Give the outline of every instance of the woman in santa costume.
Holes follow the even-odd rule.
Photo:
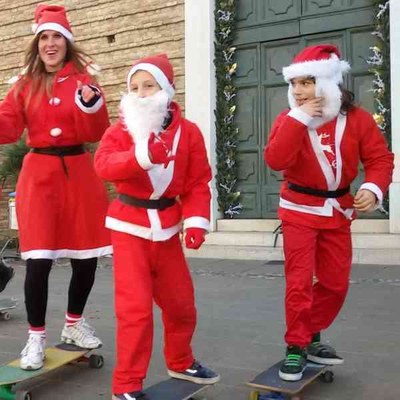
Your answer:
[[[174,94],[173,68],[165,54],[138,59],[129,72],[127,80],[128,92],[121,100],[119,121],[108,129],[101,141],[95,156],[95,168],[100,177],[115,184],[118,195],[109,208],[105,224],[112,232],[112,242],[114,250],[115,303],[117,322],[117,362],[113,379],[113,400],[149,399],[142,391],[143,381],[146,375],[152,350],[153,330],[153,299],[161,309],[165,333],[164,351],[169,376],[202,384],[211,384],[220,380],[217,374],[194,359],[191,343],[196,324],[196,312],[192,280],[183,252],[179,236],[182,218],[186,248],[198,249],[204,241],[204,237],[210,226],[210,195],[209,184],[211,173],[202,134],[196,125],[182,117],[179,105],[171,100]]]
[[[350,226],[356,211],[365,212],[374,210],[380,206],[391,181],[393,166],[393,154],[389,151],[386,143],[372,116],[362,108],[355,106],[353,94],[342,87],[343,74],[351,68],[348,63],[340,59],[339,49],[332,45],[308,46],[296,56],[290,66],[283,68],[284,79],[289,83],[288,94],[290,109],[282,112],[275,120],[265,151],[265,161],[272,169],[282,171],[284,176],[279,205],[279,216],[282,221],[285,261],[286,293],[285,301],[287,329],[285,339],[287,345],[286,358],[278,373],[282,379],[290,381],[300,380],[307,360],[328,365],[343,364],[343,359],[338,356],[333,348],[321,343],[321,331],[328,328],[336,318],[344,302],[348,288],[352,254]],[[365,180],[354,196],[350,193],[350,186],[357,176],[360,160],[364,167]],[[313,285],[313,274],[317,279]]]
[[[27,51],[24,72],[17,80],[0,106],[0,140],[2,144],[16,142],[27,128],[27,144],[32,148],[24,159],[16,190],[16,206],[22,260],[26,260],[25,301],[30,326],[28,341],[21,354],[20,368],[32,370],[43,367],[45,340],[45,319],[48,291],[48,279],[53,260],[62,257],[71,258],[72,272],[68,295],[68,305],[65,324],[60,338],[84,348],[98,348],[102,343],[82,317],[83,310],[94,282],[97,257],[112,253],[109,235],[103,224],[108,204],[106,192],[102,182],[95,174],[90,155],[82,145],[86,142],[97,142],[109,125],[108,115],[103,95],[93,79],[86,71],[85,55],[74,44],[72,32],[64,8],[59,6],[38,5],[35,11],[35,36]]]

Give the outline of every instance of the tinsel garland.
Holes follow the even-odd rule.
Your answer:
[[[373,116],[375,120],[382,132],[390,148],[391,148],[391,103],[390,80],[390,0],[374,0],[374,10],[375,14],[374,25],[375,28],[372,34],[376,37],[376,42],[375,46],[370,48],[372,53],[370,57],[367,61],[370,66],[370,71],[374,74],[373,89],[376,111]],[[379,210],[388,216],[389,202],[389,195],[384,198],[382,207]]]
[[[234,120],[236,108],[236,89],[233,83],[233,76],[236,71],[237,65],[234,61],[235,48],[232,46],[236,23],[235,16],[236,16],[237,0],[216,0],[215,11],[215,59],[214,61],[216,69],[216,96],[217,94],[215,115],[216,119],[216,156],[217,162],[216,185],[218,193],[218,200],[219,209],[223,214],[224,218],[232,218],[236,215],[240,214],[242,207],[239,201],[240,192],[236,191],[237,178],[238,174],[237,150],[238,142],[238,129],[235,125]]]
[[[390,0],[374,0],[375,19],[374,24],[375,28],[372,34],[376,37],[376,45],[371,48],[372,53],[370,57],[367,61],[370,66],[370,70],[374,75],[373,86],[373,90],[376,107],[376,112],[374,115],[375,120],[382,131],[390,147],[391,144],[391,116],[390,72],[390,27],[389,16]]]

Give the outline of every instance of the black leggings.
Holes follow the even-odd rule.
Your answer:
[[[48,280],[53,261],[49,259],[28,259],[26,264],[25,293],[25,302],[29,324],[33,327],[41,327],[45,325],[45,320],[48,296]],[[77,259],[71,259],[72,273],[68,295],[68,313],[80,315],[82,314],[95,279],[95,273],[97,266],[97,258],[79,260]]]

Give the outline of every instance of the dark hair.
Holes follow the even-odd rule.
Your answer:
[[[347,113],[350,110],[354,107],[355,107],[355,97],[354,93],[345,88],[341,85],[339,85],[339,89],[341,90],[342,96],[342,103],[340,111],[343,114]]]

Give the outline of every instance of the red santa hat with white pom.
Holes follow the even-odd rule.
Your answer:
[[[130,84],[132,77],[137,71],[142,70],[149,72],[154,78],[162,89],[167,93],[170,100],[172,99],[175,93],[174,80],[174,76],[173,67],[168,58],[167,54],[159,54],[150,56],[139,59],[134,62],[128,74],[127,83],[128,91],[130,91]]]
[[[61,6],[54,5],[38,4],[35,10],[34,16],[35,22],[32,27],[32,29],[35,35],[46,30],[50,30],[55,31],[60,33],[67,39],[72,42],[74,41],[72,32],[67,16],[65,8]]]
[[[293,78],[304,77],[313,77],[315,80],[315,86],[316,96],[324,98],[323,117],[324,121],[332,119],[340,112],[342,95],[339,87],[343,82],[343,75],[350,70],[350,66],[347,61],[341,60],[341,56],[339,50],[336,46],[329,44],[321,44],[307,47],[295,56],[291,65],[284,67],[282,71],[285,81],[289,83],[288,98],[291,109],[297,107],[292,91],[292,87],[290,83]]]

